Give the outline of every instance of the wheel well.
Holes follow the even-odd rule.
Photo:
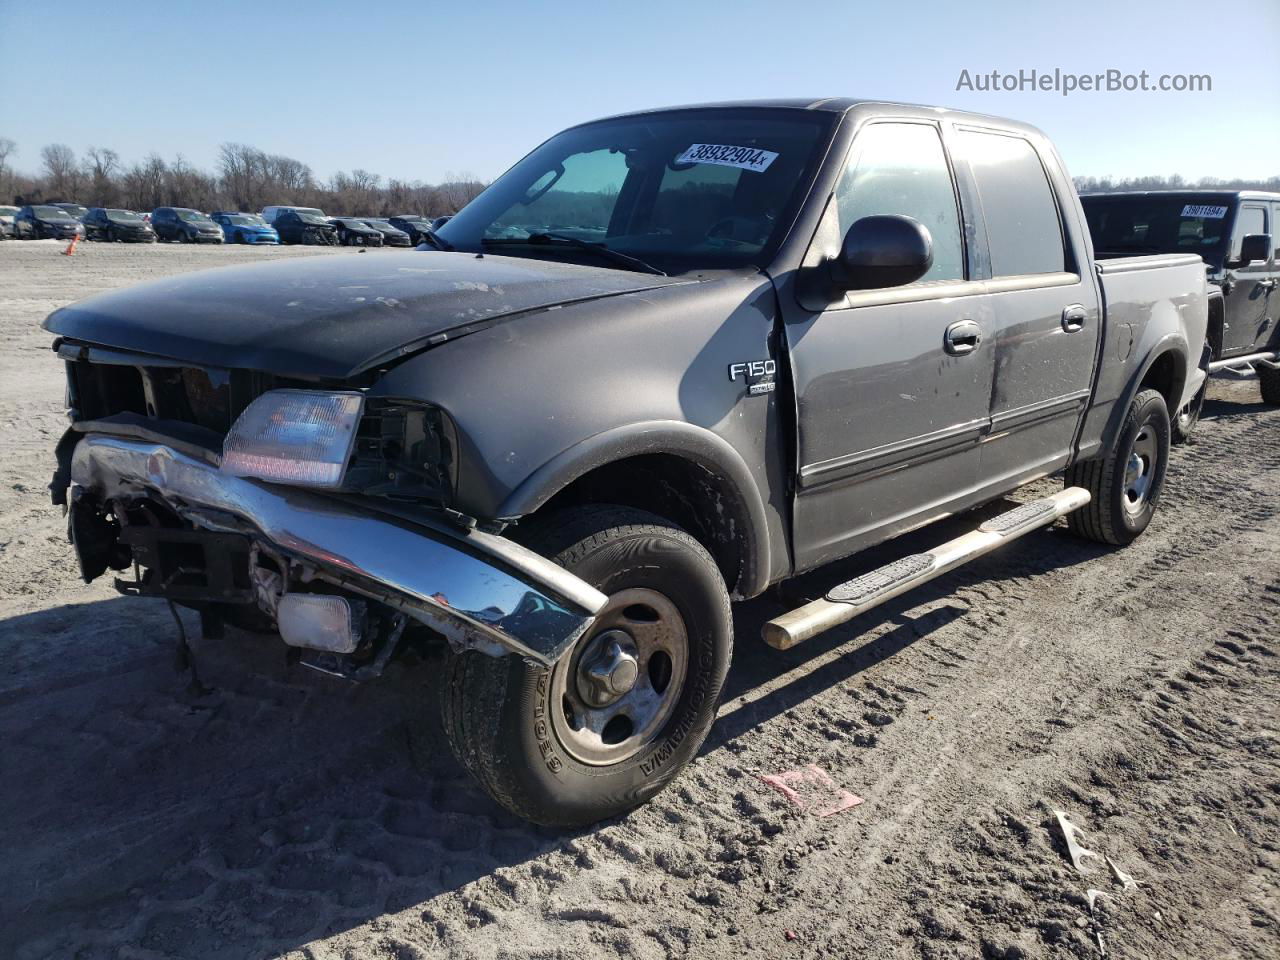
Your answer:
[[[646,454],[604,464],[576,479],[540,507],[535,515],[544,515],[558,509],[592,503],[618,504],[648,511],[676,524],[695,537],[714,558],[730,591],[734,590],[744,571],[748,547],[743,539],[749,527],[749,517],[733,486],[722,477],[694,461],[670,454]]]
[[[1159,356],[1147,371],[1139,386],[1139,390],[1149,388],[1157,390],[1164,397],[1168,411],[1172,417],[1177,411],[1185,377],[1184,365],[1174,351],[1167,351]]]
[[[1212,352],[1211,359],[1217,359],[1220,355],[1222,347],[1225,318],[1225,300],[1220,296],[1209,297],[1208,306],[1208,317],[1207,340]]]

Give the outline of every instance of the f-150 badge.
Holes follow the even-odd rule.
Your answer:
[[[731,381],[735,381],[741,376],[748,385],[748,395],[758,395],[772,392],[775,388],[776,361],[769,359],[731,363],[728,367],[728,374]]]

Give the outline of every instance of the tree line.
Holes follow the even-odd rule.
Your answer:
[[[1263,179],[1203,177],[1194,181],[1185,179],[1179,175],[1167,176],[1150,176],[1114,179],[1110,177],[1073,177],[1078,193],[1104,193],[1124,191],[1194,190],[1256,190],[1280,192],[1280,175]]]
[[[482,190],[486,184],[467,174],[450,174],[444,182],[433,184],[384,177],[362,169],[336,173],[326,181],[319,180],[310,166],[298,160],[239,143],[222,143],[214,171],[199,169],[180,156],[167,160],[155,153],[126,166],[115,150],[90,146],[79,156],[68,144],[49,144],[40,149],[38,174],[18,172],[12,161],[18,146],[12,139],[0,137],[0,198],[10,198],[14,205],[54,202],[77,202],[86,206],[117,207],[147,212],[161,206],[179,206],[208,211],[220,209],[255,212],[272,203],[318,207],[331,215],[390,216],[409,213],[436,216],[454,213]]]

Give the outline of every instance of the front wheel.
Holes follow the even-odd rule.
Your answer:
[[[1068,515],[1068,526],[1072,532],[1087,539],[1118,546],[1130,543],[1143,533],[1151,520],[1163,488],[1171,438],[1170,418],[1163,396],[1155,389],[1144,389],[1133,399],[1115,445],[1102,457],[1075,464],[1066,470],[1065,485],[1085,487],[1092,494],[1090,503]]]
[[[564,512],[539,525],[526,543],[604,592],[610,599],[589,631],[549,670],[515,657],[494,658],[472,651],[450,656],[443,703],[444,726],[456,756],[495,800],[522,818],[551,827],[583,826],[630,810],[662,790],[695,755],[712,725],[732,652],[732,623],[726,587],[713,558],[692,536],[653,514],[615,506],[590,506]]]
[[[1257,375],[1263,402],[1270,405],[1280,405],[1280,369],[1270,367],[1261,362],[1254,365]]]

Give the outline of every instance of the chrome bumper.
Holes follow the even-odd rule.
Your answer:
[[[157,498],[197,526],[211,531],[244,533],[284,555],[314,567],[327,580],[391,603],[458,643],[494,653],[514,653],[546,665],[554,663],[588,628],[607,599],[600,592],[545,558],[502,537],[388,515],[349,500],[223,474],[212,460],[204,461],[160,443],[92,433],[77,442],[71,462],[71,481],[101,500],[137,497]]]

